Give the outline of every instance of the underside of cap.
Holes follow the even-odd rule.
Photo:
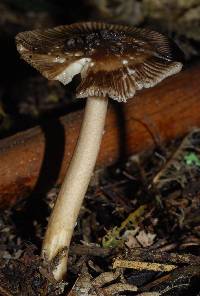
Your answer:
[[[88,71],[87,75],[83,78],[81,83],[78,88],[76,94],[77,98],[84,98],[90,96],[108,96],[113,99],[119,102],[126,102],[130,98],[132,98],[135,94],[136,90],[140,90],[143,88],[148,88],[152,87],[156,85],[164,79],[170,76],[179,72],[182,68],[182,64],[179,62],[171,62],[166,64],[162,64],[159,60],[155,58],[144,63],[133,67],[125,67],[117,71],[113,71],[107,72],[105,71],[94,73]]]
[[[69,83],[75,75],[81,74],[81,82],[77,90],[77,97],[80,98],[91,96],[108,96],[117,101],[126,101],[133,96],[137,90],[154,86],[167,77],[179,72],[182,67],[182,54],[176,45],[161,34],[154,31],[125,26],[94,22],[87,22],[57,27],[52,29],[31,31],[20,33],[16,37],[17,48],[23,59],[29,63],[43,74],[46,78],[59,81],[65,85]]]

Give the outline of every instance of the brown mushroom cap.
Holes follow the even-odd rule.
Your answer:
[[[58,80],[65,85],[70,82],[75,75],[80,73],[82,79],[77,91],[77,97],[81,98],[91,96],[108,96],[118,101],[125,101],[134,95],[136,90],[154,86],[165,78],[180,71],[182,67],[180,59],[183,56],[177,46],[167,38],[161,34],[147,29],[141,29],[132,27],[93,22],[87,22],[83,23],[76,23],[71,25],[61,26],[52,29],[31,31],[19,33],[16,37],[17,48],[23,59],[25,60],[38,70],[47,78],[53,80]]]

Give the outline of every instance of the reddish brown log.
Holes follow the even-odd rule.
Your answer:
[[[97,166],[109,165],[117,161],[120,156],[127,156],[139,151],[151,148],[155,145],[151,132],[162,142],[181,136],[195,126],[200,126],[200,65],[186,70],[173,77],[167,79],[154,88],[145,90],[141,92],[132,100],[125,104],[113,104],[109,107],[103,140]],[[0,205],[3,206],[13,205],[18,199],[27,196],[34,190],[47,190],[55,183],[60,183],[62,180],[71,157],[77,138],[81,122],[83,111],[79,111],[65,116],[56,123],[49,123],[42,129],[38,127],[17,134],[9,138],[0,141]]]

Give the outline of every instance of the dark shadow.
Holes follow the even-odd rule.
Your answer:
[[[127,149],[127,140],[129,135],[127,135],[126,121],[125,116],[124,105],[123,103],[119,104],[118,102],[112,102],[112,105],[116,114],[117,119],[118,137],[119,153],[119,157],[118,162],[121,163],[125,162],[127,159],[128,154]],[[128,119],[137,122],[145,128],[154,142],[155,148],[163,154],[165,153],[159,133],[159,131],[156,126],[144,113],[144,117],[141,119],[134,117]]]
[[[154,144],[156,150],[162,154],[165,155],[165,151],[162,144],[161,136],[160,136],[158,128],[156,124],[152,122],[148,116],[144,114],[143,118],[141,119],[134,117],[132,117],[129,119],[137,122],[144,127],[150,136]]]
[[[65,141],[65,135],[64,128],[58,119],[56,119],[50,122],[44,123],[41,125],[45,138],[45,146],[44,157],[42,165],[39,176],[37,182],[33,191],[27,200],[26,199],[26,204],[22,211],[14,211],[13,218],[15,222],[17,228],[20,232],[20,236],[26,241],[30,241],[37,245],[41,240],[37,240],[36,233],[36,229],[33,224],[34,221],[38,221],[37,222],[43,230],[47,222],[46,223],[46,218],[49,214],[47,205],[44,200],[48,191],[54,186],[59,175],[64,153]]]
[[[126,119],[125,116],[124,103],[120,104],[117,102],[112,102],[112,106],[115,112],[117,120],[118,137],[119,157],[116,164],[112,165],[108,168],[108,172],[113,176],[123,178],[123,170],[126,171],[127,169],[125,165],[128,159],[129,155],[127,149],[127,140],[129,136],[127,133]],[[125,196],[129,196],[130,192],[137,192],[138,188],[143,188],[144,195],[147,200],[152,198],[151,193],[148,188],[148,184],[143,171],[142,166],[140,163],[135,162],[134,169],[132,173],[138,175],[136,176],[140,176],[134,180],[130,181],[125,191]],[[165,155],[165,151],[163,147],[159,132],[156,125],[152,122],[145,113],[142,119],[134,117],[129,118],[129,122],[131,120],[136,122],[143,126],[146,130],[152,139],[156,150],[158,153],[164,156]],[[120,173],[116,173],[116,167],[120,167],[121,169]],[[113,191],[112,194],[113,196]]]
[[[126,141],[127,137],[126,130],[126,125],[124,109],[123,103],[113,102],[112,101],[112,105],[114,109],[117,119],[118,137],[119,155],[119,160],[118,158],[119,163],[122,163],[127,157]]]

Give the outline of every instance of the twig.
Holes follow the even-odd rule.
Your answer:
[[[70,255],[76,254],[77,255],[83,255],[99,257],[106,257],[114,253],[112,249],[97,247],[99,246],[80,245],[76,244],[78,245],[73,245],[71,246],[69,251]]]
[[[128,291],[130,292],[134,292],[138,290],[139,289],[135,286],[128,284],[120,283],[117,283],[113,284],[107,287],[103,288],[104,294],[107,295],[114,295],[118,294],[117,295],[122,292]]]
[[[135,248],[133,249],[129,249],[126,253],[126,257],[130,260],[134,260],[138,259],[142,261],[149,261],[163,263],[170,262],[168,263],[179,264],[199,265],[200,265],[200,256],[197,256],[189,254],[183,254],[171,253],[163,252],[156,250],[148,250],[139,248]]]
[[[162,295],[158,292],[143,292],[145,293],[137,294],[137,296],[158,296]]]
[[[113,268],[127,268],[141,270],[149,270],[156,271],[169,272],[173,270],[178,267],[175,265],[164,264],[156,263],[145,262],[137,261],[130,261],[126,260],[116,259],[113,264]]]
[[[182,279],[185,279],[189,284],[189,279],[191,279],[193,277],[199,277],[200,275],[200,266],[187,266],[185,267],[177,268],[170,273],[161,277],[162,278],[158,278],[155,280],[142,287],[141,291],[146,292],[153,288],[157,287],[157,290],[159,287],[168,286],[169,286],[169,282],[172,287],[173,285],[173,283],[177,283],[178,279],[184,280]]]

